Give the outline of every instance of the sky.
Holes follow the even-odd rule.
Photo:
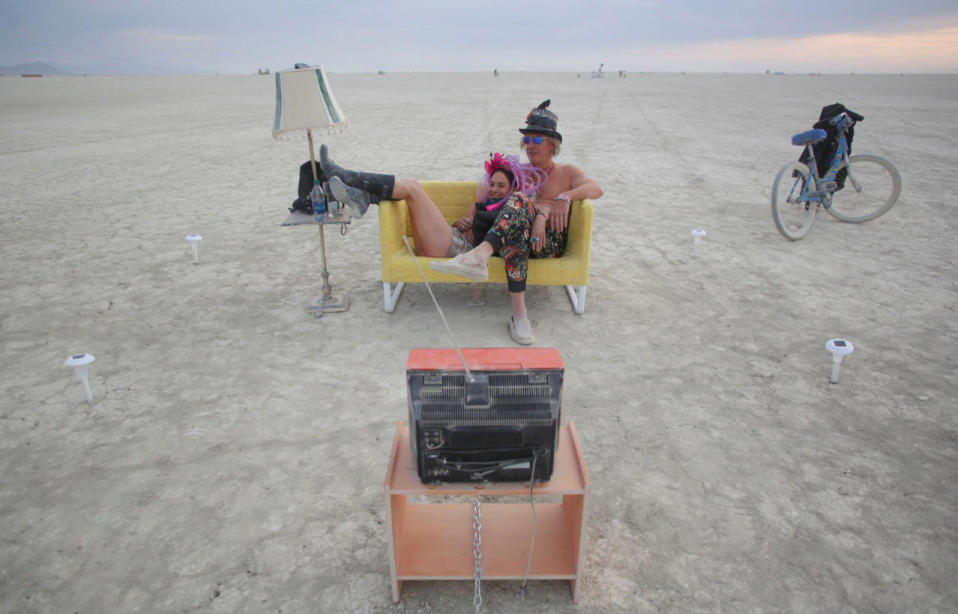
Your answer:
[[[283,70],[298,62],[324,66],[328,72],[517,70],[588,72],[603,64],[608,71],[846,73],[958,72],[958,2],[939,0],[732,0],[711,2],[686,0],[549,0],[498,2],[443,0],[319,0],[315,1],[249,0],[0,0],[0,66],[42,61],[64,66],[88,67],[110,61],[150,67],[153,72],[210,72],[248,74],[263,68]]]

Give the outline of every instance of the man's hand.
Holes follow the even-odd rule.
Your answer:
[[[568,227],[569,215],[571,204],[569,201],[562,199],[553,201],[556,203],[552,206],[549,216],[549,223],[553,230],[560,233],[564,231]]]

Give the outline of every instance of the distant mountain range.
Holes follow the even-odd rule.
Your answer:
[[[72,73],[65,72],[48,63],[40,62],[31,62],[33,63],[21,64],[14,66],[0,66],[0,74],[4,75],[17,74],[31,74],[54,75],[67,75]]]
[[[220,72],[213,69],[204,69],[160,62],[153,62],[122,58],[112,58],[102,62],[90,64],[66,65],[56,63],[39,61],[11,66],[0,66],[0,75],[37,74],[55,76],[84,75],[120,75],[163,74],[209,74]]]

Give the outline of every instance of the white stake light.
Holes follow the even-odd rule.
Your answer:
[[[186,240],[191,243],[192,248],[194,265],[199,263],[198,248],[198,242],[202,240],[201,236],[197,234],[191,234],[186,236]]]
[[[706,231],[702,229],[697,228],[692,230],[691,233],[694,239],[693,246],[699,244],[704,236],[706,236]]]
[[[833,362],[830,378],[830,382],[834,384],[838,382],[839,371],[842,360],[846,355],[850,354],[854,351],[854,347],[852,343],[843,339],[831,339],[825,344],[826,349],[832,354]]]
[[[82,381],[84,388],[87,402],[93,404],[93,399],[92,392],[88,380],[88,365],[96,359],[93,355],[82,353],[71,355],[64,363],[64,366],[72,367],[77,378]]]

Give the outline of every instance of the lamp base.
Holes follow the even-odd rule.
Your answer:
[[[344,294],[340,295],[332,294],[328,296],[321,295],[307,305],[305,310],[316,317],[321,317],[324,313],[341,312],[348,310],[349,303],[348,296]]]

